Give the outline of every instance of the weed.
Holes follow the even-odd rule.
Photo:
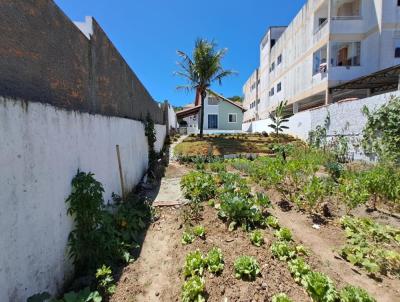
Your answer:
[[[96,277],[98,284],[98,288],[100,292],[101,292],[103,296],[108,296],[114,294],[116,288],[112,274],[112,269],[108,266],[103,265],[101,268],[97,269],[96,276]]]

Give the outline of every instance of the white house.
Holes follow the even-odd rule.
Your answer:
[[[207,95],[204,101],[204,134],[225,133],[231,133],[242,132],[243,114],[245,110],[241,105],[226,98],[208,89]],[[177,113],[177,117],[179,122],[180,128],[184,129],[189,134],[196,134],[200,132],[200,121],[201,101],[201,97],[199,93],[196,93],[195,102]]]

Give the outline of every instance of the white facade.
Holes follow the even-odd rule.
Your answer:
[[[95,178],[103,184],[105,190],[104,199],[110,201],[112,192],[121,195],[121,190],[116,150],[116,144],[120,146],[121,160],[126,190],[131,190],[141,179],[147,168],[148,160],[148,146],[143,123],[134,120],[68,111],[39,103],[33,103],[0,98],[0,227],[1,231],[0,242],[0,301],[25,301],[28,296],[45,291],[56,293],[71,275],[72,267],[67,257],[67,239],[72,227],[72,218],[67,216],[65,200],[71,191],[71,181],[78,170],[95,173]],[[162,147],[166,132],[165,125],[156,125],[157,139],[155,147],[158,152]]]
[[[260,64],[259,71],[260,85],[258,113],[258,119],[267,118],[269,112],[273,111],[280,101],[287,100],[294,112],[300,111],[332,102],[332,97],[329,93],[329,88],[346,81],[375,72],[400,63],[400,8],[397,0],[309,0],[293,20],[288,27],[271,27],[263,39],[260,46]],[[373,95],[374,91],[361,91],[359,97]],[[244,92],[248,90],[248,83],[252,81],[253,74],[244,87]]]

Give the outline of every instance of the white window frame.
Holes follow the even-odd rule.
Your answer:
[[[211,96],[207,97],[207,105],[210,106],[218,106],[220,101],[219,101],[218,97],[212,96],[213,97],[209,97]],[[210,104],[210,98],[214,99],[216,100],[216,104]]]
[[[228,123],[237,123],[237,113],[228,113]],[[230,115],[235,116],[235,121],[234,122],[230,122],[230,121],[229,117],[232,116]]]

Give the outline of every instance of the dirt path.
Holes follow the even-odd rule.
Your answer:
[[[319,229],[313,229],[311,220],[304,215],[293,210],[285,212],[280,209],[279,206],[275,206],[273,213],[278,218],[282,225],[289,227],[291,229],[296,240],[300,242],[310,249],[319,258],[320,266],[320,270],[326,273],[334,279],[337,284],[342,284],[347,283],[364,288],[379,301],[384,302],[389,302],[400,301],[400,280],[384,277],[381,282],[376,281],[368,276],[365,272],[357,268],[346,261],[338,257],[337,249],[345,243],[344,233],[339,226],[331,225],[323,226]]]

